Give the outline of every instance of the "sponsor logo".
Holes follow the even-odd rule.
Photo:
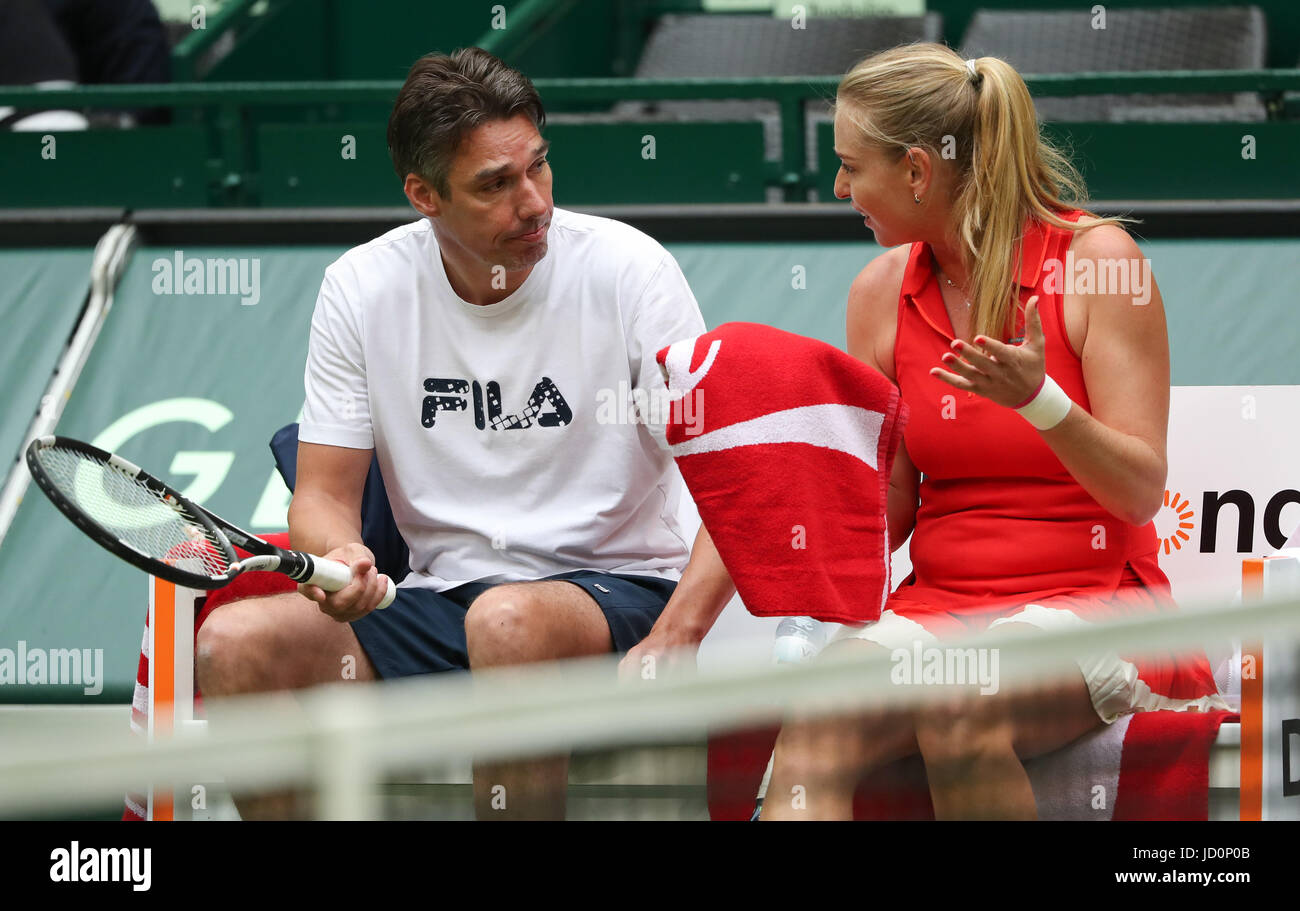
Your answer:
[[[1265,501],[1257,524],[1257,500],[1250,492],[1239,489],[1203,491],[1200,513],[1202,525],[1199,540],[1199,552],[1210,553],[1219,549],[1219,530],[1223,519],[1236,517],[1235,549],[1237,553],[1254,553],[1265,548],[1275,550],[1285,546],[1289,534],[1296,529],[1300,511],[1300,489],[1283,489],[1273,494]],[[1256,528],[1263,531],[1264,543],[1256,542]],[[1229,534],[1233,526],[1230,521],[1224,528]],[[1283,515],[1284,511],[1288,514],[1284,522]]]
[[[535,386],[523,410],[518,414],[503,414],[500,383],[490,380],[483,384],[478,381],[459,378],[428,378],[423,381],[424,392],[429,393],[422,401],[421,422],[426,429],[435,428],[439,412],[468,411],[472,400],[474,422],[477,429],[506,430],[525,429],[532,426],[551,427],[567,425],[573,420],[572,410],[558,388],[550,378],[543,376]]]
[[[1167,555],[1171,553],[1171,547],[1175,550],[1180,550],[1184,542],[1191,541],[1190,533],[1195,527],[1195,511],[1190,508],[1190,501],[1180,493],[1167,490],[1164,493],[1163,503],[1154,520],[1163,551]]]

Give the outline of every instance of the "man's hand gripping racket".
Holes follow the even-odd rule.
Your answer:
[[[128,461],[82,442],[64,437],[46,436],[33,440],[26,452],[26,462],[35,482],[61,512],[90,537],[113,554],[152,575],[182,586],[206,590],[221,588],[246,571],[277,571],[304,585],[314,585],[327,593],[342,590],[354,579],[348,564],[273,546],[186,499],[180,493]],[[395,585],[387,578],[387,592],[378,607],[387,607],[395,598]],[[239,561],[235,545],[253,555]]]

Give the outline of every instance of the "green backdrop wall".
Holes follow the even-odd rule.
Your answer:
[[[284,492],[275,479],[267,442],[274,431],[298,416],[309,320],[323,271],[344,249],[320,246],[184,248],[182,258],[235,258],[258,263],[261,291],[257,304],[243,305],[238,294],[175,295],[155,293],[156,264],[176,257],[175,248],[137,248],[118,289],[117,301],[58,427],[58,432],[95,441],[111,431],[110,447],[164,476],[229,519],[257,531],[283,527]],[[1167,304],[1175,385],[1247,385],[1300,384],[1292,333],[1295,285],[1300,279],[1300,239],[1164,240],[1143,243]],[[98,701],[129,701],[146,609],[145,576],[99,550],[64,521],[38,492],[30,492],[0,553],[0,648],[15,648],[18,640],[40,648],[104,648],[106,683]],[[865,235],[862,243],[678,243],[668,245],[687,275],[709,326],[733,320],[759,321],[843,346],[846,291],[855,274],[881,250]],[[64,298],[88,265],[84,251],[23,250],[21,274],[60,277],[61,282],[32,279],[20,288],[0,282],[0,312],[32,317],[17,301]],[[81,688],[0,686],[0,702],[85,701]],[[19,359],[0,363],[10,389],[40,373],[35,361]],[[798,290],[791,281],[796,266],[803,266],[807,288]],[[30,415],[31,402],[10,400],[8,409]],[[42,339],[28,324],[6,323],[17,331]],[[64,568],[67,557],[76,557],[77,571]]]

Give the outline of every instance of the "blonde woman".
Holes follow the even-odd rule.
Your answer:
[[[1070,162],[1041,138],[1031,97],[1016,70],[997,57],[964,60],[944,45],[917,44],[881,52],[858,63],[839,85],[835,110],[836,196],[850,201],[887,252],[870,261],[850,287],[847,323],[849,352],[897,383],[912,415],[891,478],[888,513],[892,549],[909,538],[913,572],[892,595],[879,622],[845,630],[828,650],[907,648],[999,624],[1021,629],[1072,626],[1129,613],[1172,609],[1167,580],[1157,564],[1153,517],[1161,504],[1166,476],[1169,358],[1164,309],[1143,255],[1118,219],[1096,217],[1070,203],[1087,197]],[[1224,708],[1203,655],[1123,657],[1113,654],[1081,659],[1078,674],[1037,691],[973,696],[947,708],[787,724],[778,741],[763,819],[851,818],[854,788],[873,768],[918,751],[925,761],[936,818],[1034,818],[1036,804],[1021,760],[1053,750],[1129,711]]]

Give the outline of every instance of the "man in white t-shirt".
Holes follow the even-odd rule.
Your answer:
[[[567,658],[634,648],[655,626],[655,638],[636,654],[697,640],[735,591],[702,529],[692,552],[675,518],[684,489],[657,426],[631,405],[657,401],[663,389],[654,354],[663,347],[706,330],[695,300],[675,260],[654,240],[625,224],[553,208],[542,104],[530,82],[487,52],[475,48],[418,60],[396,101],[389,126],[389,153],[419,219],[349,251],[326,270],[311,326],[296,486],[289,516],[293,546],[350,564],[354,581],[335,594],[304,585],[299,593],[236,602],[216,609],[200,631],[196,668],[202,692],[215,696],[336,682],[345,666],[363,680]],[[481,817],[563,817],[568,760],[559,758],[519,765],[475,766],[476,803]],[[372,456],[377,456],[395,519],[410,552],[410,569],[389,609],[374,611],[388,585],[361,539],[360,503]]]

